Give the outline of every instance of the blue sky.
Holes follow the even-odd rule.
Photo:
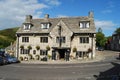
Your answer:
[[[88,12],[91,11],[95,12],[94,13],[94,17],[96,28],[96,32],[99,26],[100,27],[101,27],[103,31],[103,33],[107,36],[111,36],[115,30],[116,28],[120,27],[120,20],[119,16],[120,12],[120,0],[0,0],[0,30],[8,28],[16,27],[17,26],[21,26],[21,25],[24,21],[26,15],[30,15],[29,14],[33,16],[33,18],[43,18],[45,14],[49,14],[51,18],[56,17],[65,17],[84,16],[88,16]]]

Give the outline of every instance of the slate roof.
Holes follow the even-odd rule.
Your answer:
[[[52,29],[53,28],[56,26],[57,26],[57,25],[62,19],[62,23],[63,21],[69,29],[74,33],[95,33],[95,28],[94,19],[89,17],[90,16],[86,16],[82,17],[73,17],[59,18],[50,18],[44,19],[46,18],[38,19],[32,19],[31,22],[32,26],[33,25],[31,29],[29,31],[25,31],[23,28],[23,24],[17,32],[17,34],[22,33],[49,33]],[[80,29],[79,24],[81,21],[89,21],[90,23],[90,28],[88,29]],[[51,25],[49,29],[43,29],[45,30],[41,29],[41,23],[45,23],[43,22],[49,22]]]

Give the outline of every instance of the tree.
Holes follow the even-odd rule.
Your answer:
[[[98,28],[98,32],[96,34],[96,46],[100,47],[104,47],[107,39],[106,39],[104,34],[102,33],[102,29],[100,28]]]
[[[100,28],[98,28],[98,32],[102,33],[102,29]]]
[[[116,29],[115,32],[116,34],[120,34],[120,27]]]

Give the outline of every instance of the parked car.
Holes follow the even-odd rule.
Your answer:
[[[4,64],[4,60],[2,56],[0,56],[0,65],[3,65]]]
[[[16,57],[12,56],[11,56],[8,54],[6,54],[4,58],[5,58],[5,59],[8,64],[13,63],[19,63],[20,62]]]
[[[102,47],[98,47],[99,52],[100,51],[104,51],[104,48]]]
[[[19,63],[20,61],[15,57],[11,56],[11,63]]]

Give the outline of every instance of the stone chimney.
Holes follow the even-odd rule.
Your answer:
[[[45,17],[43,18],[48,19],[49,18],[49,14],[45,14]]]
[[[26,21],[26,23],[30,23],[32,19],[32,16],[30,15],[26,15],[25,23]]]
[[[94,15],[92,10],[91,12],[90,10],[89,15],[90,18],[94,18]]]

